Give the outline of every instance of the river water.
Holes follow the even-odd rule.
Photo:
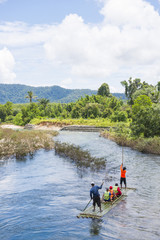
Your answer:
[[[90,181],[94,181],[97,185],[101,184],[102,179],[105,179],[104,187],[100,192],[101,196],[105,188],[117,182],[119,183],[120,172],[119,168],[122,160],[122,148],[115,143],[107,139],[100,137],[98,133],[66,132],[61,132],[56,139],[63,142],[73,143],[85,150],[89,150],[92,156],[103,157],[107,160],[106,169],[96,172],[92,172],[88,169],[78,169],[73,161],[55,155],[54,150],[50,151],[39,150],[32,158],[28,157],[22,160],[10,159],[4,161],[0,160],[0,239],[3,240],[72,240],[80,239],[81,240],[88,240],[92,239],[99,240],[103,239],[120,240],[160,240],[160,156],[143,154],[128,148],[124,148],[124,164],[127,168],[127,183],[128,187],[135,187],[136,191],[130,191],[127,197],[101,219],[96,220],[79,218],[76,217],[89,201]]]

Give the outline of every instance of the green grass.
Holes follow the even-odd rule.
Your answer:
[[[82,119],[84,118],[76,119],[54,119],[38,119],[36,118],[30,121],[31,124],[35,124],[35,125],[48,123],[52,124],[56,126],[76,125],[84,125],[100,127],[116,127],[118,123],[112,122],[108,119],[104,118],[88,119]],[[129,124],[129,123],[125,123],[127,127]]]

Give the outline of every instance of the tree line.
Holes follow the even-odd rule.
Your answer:
[[[158,82],[156,86],[151,85],[138,79],[133,79],[131,78],[127,81],[122,81],[121,83],[125,89],[125,94],[127,98],[127,101],[122,100],[117,98],[110,93],[109,87],[107,83],[103,83],[99,88],[96,94],[90,96],[86,95],[82,97],[75,102],[65,103],[51,103],[47,98],[41,98],[36,101],[38,102],[31,102],[35,97],[32,91],[28,91],[28,95],[25,97],[29,99],[29,104],[24,104],[18,105],[8,102],[4,104],[0,104],[0,121],[13,123],[17,125],[24,125],[30,122],[32,119],[37,118],[41,119],[41,118],[78,119],[76,118],[93,119],[99,118],[103,119],[106,118],[113,122],[120,122],[129,123],[130,127],[130,133],[134,136],[142,136],[147,137],[160,136],[160,82]]]

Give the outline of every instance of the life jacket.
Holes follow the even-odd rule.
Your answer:
[[[110,191],[111,195],[111,199],[113,199],[114,195],[114,193],[113,189],[108,190]]]
[[[120,166],[121,174],[121,178],[125,178],[126,176],[125,177],[126,173],[126,170],[123,170],[122,165]]]
[[[115,186],[114,185],[113,190],[115,193],[116,195],[118,193],[118,189],[117,191],[118,187],[119,186]]]
[[[105,191],[104,196],[104,200],[110,200],[110,194],[109,196],[110,192],[108,191],[109,192]]]

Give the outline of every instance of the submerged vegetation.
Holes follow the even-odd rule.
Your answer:
[[[80,148],[79,146],[75,146],[74,144],[62,143],[56,141],[55,144],[55,150],[56,154],[57,154],[63,157],[66,157],[72,160],[76,163],[77,167],[82,167],[89,168],[93,170],[98,170],[106,167],[106,162],[104,158],[98,158],[91,156],[89,152],[86,149],[85,151]]]
[[[53,136],[57,135],[57,132],[53,131],[30,131],[32,130],[26,131],[17,131],[10,129],[4,129],[0,128],[0,157],[7,156],[16,156],[17,158],[22,156],[26,156],[29,152],[30,154],[34,153],[37,150],[43,148],[47,150],[55,148],[54,147],[54,145]]]

